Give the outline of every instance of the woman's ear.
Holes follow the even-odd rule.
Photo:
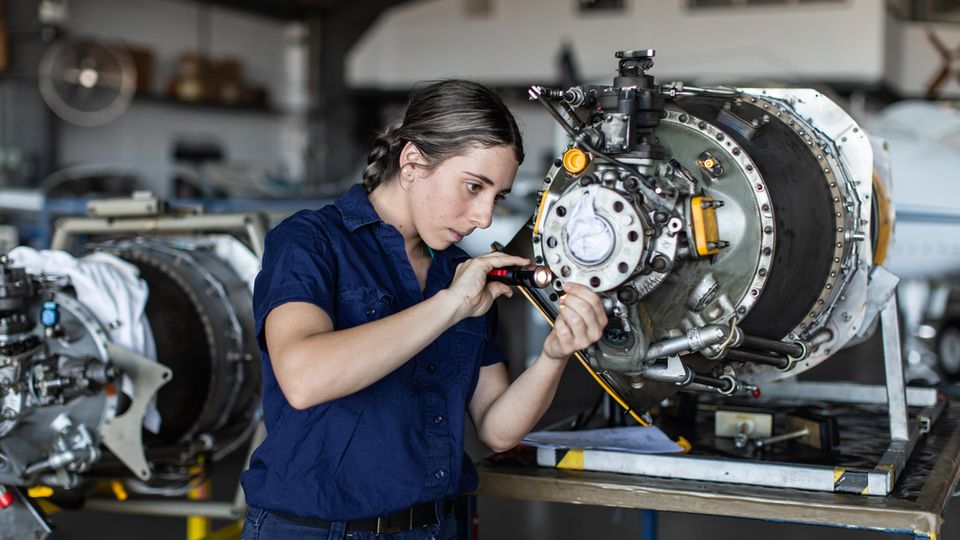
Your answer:
[[[426,164],[426,160],[417,146],[411,142],[406,142],[399,155],[399,167],[401,171],[416,171],[414,174],[421,175]],[[422,170],[417,171],[418,168]]]

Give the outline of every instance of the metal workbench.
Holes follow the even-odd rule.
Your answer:
[[[954,396],[939,420],[918,444],[893,492],[888,497],[881,497],[772,488],[584,471],[574,471],[537,467],[534,448],[485,459],[478,464],[480,484],[476,495],[525,500],[582,504],[723,516],[912,534],[917,538],[937,539],[943,524],[942,516],[960,477],[960,401]]]

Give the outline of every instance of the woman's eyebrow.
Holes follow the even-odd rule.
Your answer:
[[[488,185],[496,187],[495,186],[494,182],[487,177],[487,176],[469,171],[462,171],[463,173],[474,177]],[[500,191],[500,193],[510,193],[512,189],[508,188]]]

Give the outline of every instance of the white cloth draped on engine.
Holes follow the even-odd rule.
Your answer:
[[[104,327],[110,340],[116,344],[152,360],[157,360],[155,341],[145,311],[149,290],[147,283],[141,277],[137,267],[111,254],[97,252],[78,258],[59,250],[38,250],[23,245],[10,251],[8,255],[15,263],[24,267],[28,272],[50,276],[66,276],[76,292],[77,299],[93,313]],[[144,428],[153,433],[159,433],[161,421],[154,399],[147,406],[144,418]],[[133,396],[133,383],[124,375],[122,390],[128,396]]]

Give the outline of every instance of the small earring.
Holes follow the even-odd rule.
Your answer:
[[[408,164],[401,167],[401,177],[405,177],[409,179],[413,176],[412,171],[412,167]],[[403,178],[400,178],[399,181],[400,186],[404,191],[408,191],[410,188],[409,184],[413,180],[409,180],[407,185],[404,184]]]

